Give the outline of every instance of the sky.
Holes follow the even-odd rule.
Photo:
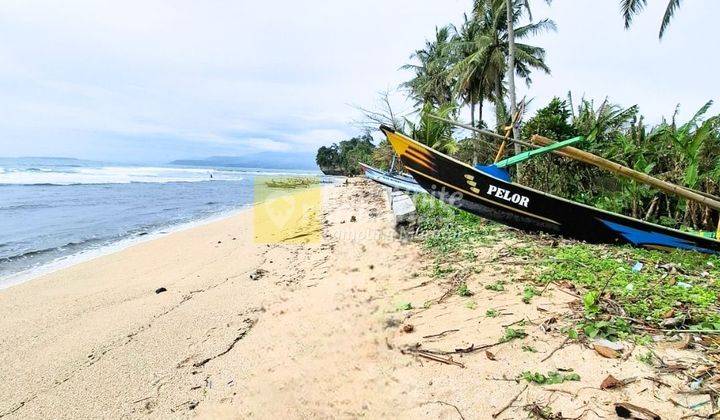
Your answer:
[[[459,22],[472,5],[470,0],[368,0],[361,2],[330,0],[282,1],[166,0],[3,0],[0,4],[0,156],[58,156],[100,160],[161,163],[176,159],[223,155],[234,156],[270,151],[308,153],[323,145],[352,137],[361,131],[352,122],[361,117],[354,106],[375,107],[379,91],[392,90],[392,100],[398,111],[410,108],[398,86],[411,75],[399,68],[410,60],[410,54],[434,34],[436,26]],[[556,96],[564,97],[568,92],[600,101],[606,97],[625,106],[638,104],[650,123],[670,115],[678,102],[685,117],[720,92],[718,38],[711,19],[720,15],[720,0],[685,1],[662,42],[656,38],[665,0],[654,0],[629,31],[624,30],[617,0],[555,0],[549,7],[539,0],[533,1],[535,19],[550,17],[558,24],[558,32],[535,37],[532,43],[546,48],[551,75],[536,75],[530,88],[518,82],[519,96],[533,100],[530,112]]]

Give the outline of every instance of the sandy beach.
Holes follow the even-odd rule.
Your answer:
[[[255,208],[223,220],[182,231],[52,273],[0,292],[0,360],[0,418],[177,417],[284,418],[490,418],[494,412],[501,418],[526,417],[529,405],[544,402],[569,417],[600,418],[611,416],[613,402],[628,401],[675,419],[687,412],[669,402],[674,378],[664,378],[668,387],[640,379],[614,392],[597,388],[609,373],[620,378],[643,378],[653,371],[635,359],[605,359],[580,344],[563,345],[563,335],[545,333],[544,322],[565,312],[575,297],[555,290],[524,305],[518,297],[523,284],[508,284],[508,293],[498,295],[481,287],[500,278],[512,280],[515,261],[496,262],[505,244],[496,244],[481,250],[468,283],[476,292],[477,309],[458,304],[459,296],[443,296],[447,286],[433,278],[419,245],[401,241],[394,232],[391,213],[383,190],[363,180],[352,180],[348,183],[323,187],[318,206],[306,209],[275,244],[257,244],[253,231]],[[582,381],[543,387],[514,380],[520,372],[553,370],[572,367]],[[528,338],[497,345],[506,325],[527,319]],[[669,347],[658,352],[691,362],[696,355]],[[417,348],[449,351],[440,362],[419,354]],[[308,231],[314,225],[303,221],[308,215],[320,216],[321,232]],[[500,308],[506,316],[488,318],[483,315],[489,307]],[[398,302],[413,302],[416,310],[398,311]],[[683,402],[690,404],[703,396],[681,396]],[[317,241],[301,239],[321,233]],[[522,351],[531,344],[538,353]],[[474,348],[489,345],[487,351]]]

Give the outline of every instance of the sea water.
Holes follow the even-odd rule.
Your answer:
[[[168,232],[187,225],[233,212],[251,204],[254,199],[253,189],[256,176],[319,175],[315,172],[232,168],[212,168],[124,165],[68,159],[31,158],[15,159],[0,158],[0,289],[16,283],[48,268],[83,259],[103,251]]]

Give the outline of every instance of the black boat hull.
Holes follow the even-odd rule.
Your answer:
[[[676,248],[708,253],[720,253],[720,242],[712,239],[686,233],[574,202],[520,185],[504,181],[487,174],[383,126],[381,130],[385,133],[405,167],[428,193],[452,205],[485,218],[517,228],[530,231],[541,231],[593,243],[628,244],[640,247],[666,249]]]

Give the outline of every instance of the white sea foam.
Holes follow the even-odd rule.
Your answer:
[[[183,223],[161,227],[145,235],[128,237],[102,246],[85,249],[72,254],[62,256],[55,259],[6,276],[0,276],[0,290],[25,282],[44,275],[52,273],[71,266],[121,251],[132,246],[149,241],[177,232],[200,226],[228,218],[250,208],[253,204],[247,204],[238,208],[203,218]]]
[[[109,166],[105,167],[22,168],[0,168],[0,184],[39,185],[45,184],[54,185],[101,184],[152,183],[187,182],[203,182],[214,180],[239,181],[250,175],[267,175],[271,176],[292,175],[297,175],[297,172],[245,170],[226,170],[194,168],[150,167],[120,166]]]

